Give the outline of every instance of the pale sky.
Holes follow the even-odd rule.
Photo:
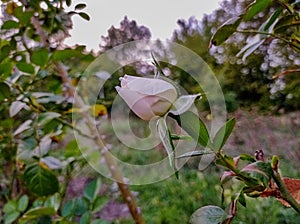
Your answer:
[[[73,16],[73,29],[71,32],[71,38],[66,39],[66,44],[72,45],[77,44],[82,44],[86,45],[88,49],[93,49],[98,50],[102,35],[106,36],[108,29],[113,25],[118,28],[125,15],[130,20],[135,20],[138,25],[143,25],[149,28],[152,35],[152,39],[156,39],[158,38],[162,40],[170,39],[174,30],[178,28],[177,20],[181,18],[186,19],[194,15],[197,19],[201,19],[204,14],[210,14],[211,12],[219,7],[219,0],[175,0],[171,1],[161,0],[129,0],[125,1],[121,0],[73,0],[73,5],[80,3],[86,3],[87,7],[83,11],[89,14],[91,19],[90,21],[86,21],[77,15]],[[73,9],[74,5],[70,8]]]

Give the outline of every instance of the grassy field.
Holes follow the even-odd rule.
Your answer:
[[[209,168],[203,172],[201,172],[185,167],[180,173],[179,181],[174,176],[164,181],[149,185],[132,187],[133,190],[139,192],[138,199],[147,223],[153,224],[166,223],[164,224],[183,223],[188,223],[189,218],[194,211],[200,207],[207,205],[217,205],[223,207],[221,203],[221,197],[222,191],[219,180],[220,175],[220,171],[213,167]],[[232,223],[235,224],[257,224],[261,223],[284,224],[295,224],[300,223],[300,216],[292,209],[283,207],[280,202],[273,198],[261,198],[257,199],[247,197],[247,208],[239,205],[237,215]],[[227,194],[227,201],[229,201],[229,196],[233,189],[225,189],[225,197]]]
[[[225,208],[221,203],[221,198],[222,190],[219,183],[219,171],[212,167],[203,172],[200,172],[187,167],[180,171],[180,178],[176,179],[174,176],[164,181],[148,185],[130,187],[133,191],[138,193],[138,204],[142,210],[142,212],[147,224],[165,224],[188,223],[190,217],[194,211],[203,206],[208,205],[217,205]],[[247,208],[238,204],[238,212],[232,224],[262,224],[266,223],[279,224],[295,224],[300,223],[300,216],[293,209],[282,206],[280,202],[273,198],[251,198],[247,197]],[[119,218],[109,223],[115,223],[126,224],[133,223],[131,218]],[[224,202],[229,201],[229,196],[233,189],[226,189],[225,194],[228,198]]]

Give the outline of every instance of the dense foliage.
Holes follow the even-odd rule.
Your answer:
[[[271,36],[266,36],[266,39],[262,39],[254,32],[238,32],[229,37],[225,45],[219,45],[208,50],[211,35],[215,32],[217,28],[230,19],[235,19],[241,17],[247,7],[252,1],[242,1],[233,0],[221,2],[221,8],[206,16],[200,21],[193,17],[186,21],[182,19],[178,21],[179,29],[173,33],[172,40],[192,49],[208,63],[217,75],[224,91],[229,110],[235,110],[238,105],[246,107],[258,107],[264,110],[272,110],[276,112],[281,109],[289,111],[299,109],[299,88],[295,88],[299,81],[297,70],[290,76],[273,79],[274,75],[278,74],[284,70],[293,70],[298,66],[299,57],[295,49],[288,47],[283,47],[287,44]],[[238,25],[240,30],[261,30],[263,22],[278,12],[278,8],[282,1],[272,1],[269,7],[256,15],[250,20],[239,21]],[[244,48],[245,45],[250,46],[255,45],[256,41],[263,41],[255,49],[252,54]],[[184,86],[186,76],[183,74],[179,78]],[[284,27],[277,32],[284,32]],[[285,18],[292,17],[287,15]]]

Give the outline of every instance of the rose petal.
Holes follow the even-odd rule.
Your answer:
[[[121,87],[117,85],[116,89],[118,93],[128,105],[134,113],[135,113],[141,118],[145,120],[151,120],[155,116],[162,116],[166,114],[170,109],[173,103],[177,98],[177,92],[175,87],[167,81],[159,79],[153,79],[149,78],[137,77],[125,75],[124,77],[120,78],[121,82]]]
[[[144,99],[137,101],[131,108],[132,111],[138,116],[142,119],[148,121],[152,119],[152,118],[156,116],[156,114],[152,111],[151,104],[148,104]]]
[[[139,94],[134,91],[127,89],[125,89],[121,87],[116,89],[118,93],[127,104],[131,109],[135,103],[145,96]]]
[[[168,82],[160,79],[145,78],[141,77],[125,76],[127,78],[123,78],[121,82],[121,87],[125,87],[133,91],[136,91],[142,94],[147,95],[158,95],[167,91],[169,92],[169,96],[172,96],[172,98],[177,98],[177,92],[174,86]]]

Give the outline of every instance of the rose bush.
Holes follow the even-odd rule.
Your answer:
[[[176,89],[173,85],[168,82],[161,79],[146,78],[142,77],[137,77],[126,75],[120,78],[121,82],[121,85],[116,87],[118,93],[131,109],[134,113],[142,119],[148,121],[152,119],[153,117],[158,116],[162,117],[170,110],[173,104],[177,100],[178,96]]]

